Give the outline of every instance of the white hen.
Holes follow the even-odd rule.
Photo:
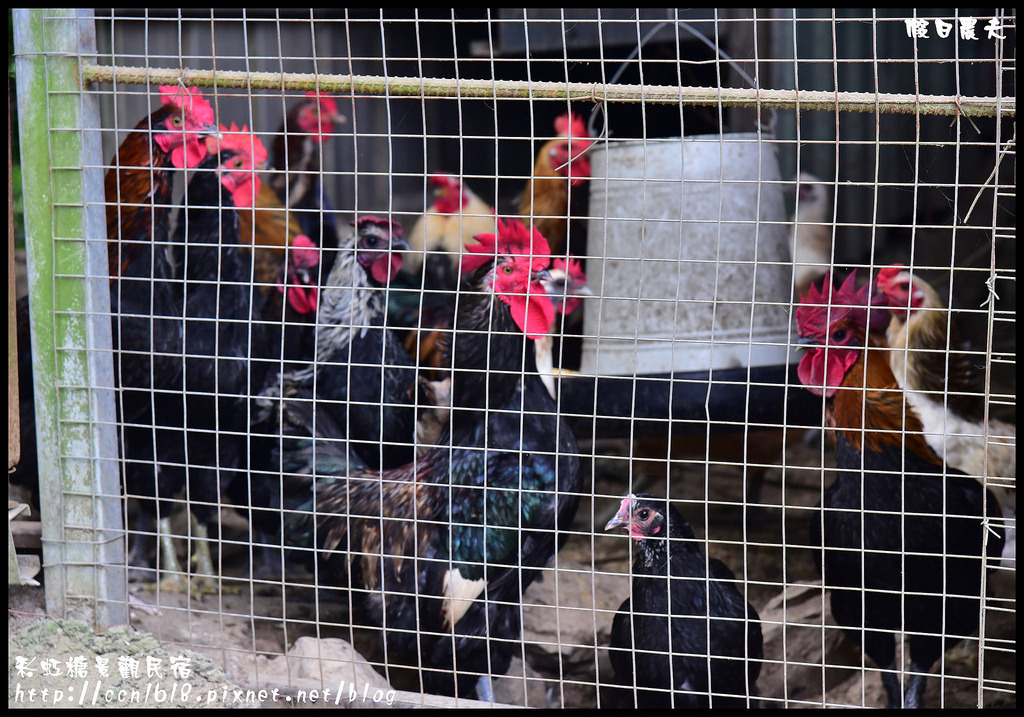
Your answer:
[[[832,190],[830,186],[810,173],[802,172],[798,177],[796,209],[793,219],[792,255],[794,264],[794,277],[795,297],[806,296],[809,286],[825,275],[832,268],[833,226],[831,219]]]
[[[1015,425],[990,417],[984,422],[984,398],[978,385],[979,358],[964,352],[950,311],[936,290],[922,278],[899,263],[879,270],[876,280],[878,291],[888,305],[892,317],[886,333],[893,373],[923,424],[926,441],[947,464],[979,479],[999,500],[1007,527],[1004,559],[1014,553],[1015,474],[1016,449]]]

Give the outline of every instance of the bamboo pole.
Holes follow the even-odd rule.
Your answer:
[[[375,96],[468,99],[501,99],[566,100],[724,106],[759,106],[763,108],[862,112],[981,117],[986,116],[1015,117],[1015,98],[885,93],[809,91],[764,89],[602,84],[593,83],[510,81],[292,73],[200,70],[94,65],[82,64],[82,85],[106,83],[143,84],[176,84],[180,81],[188,86],[285,91],[318,90],[364,97]]]

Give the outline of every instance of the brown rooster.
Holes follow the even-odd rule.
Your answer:
[[[547,239],[553,256],[565,255],[571,212],[572,190],[579,189],[591,176],[591,165],[586,153],[592,143],[590,135],[581,117],[573,112],[559,117],[555,121],[555,137],[544,144],[538,153],[530,179],[520,200],[518,210],[525,223],[534,227]]]
[[[160,86],[162,107],[140,122],[119,147],[104,181],[108,238],[109,273],[112,280],[130,263],[139,246],[132,244],[122,248],[122,241],[151,236],[154,220],[166,216],[167,207],[157,208],[164,213],[156,218],[151,210],[152,197],[166,198],[169,205],[172,189],[171,168],[183,169],[196,167],[208,153],[202,137],[216,132],[213,109],[198,88],[185,89],[174,85]]]
[[[826,279],[822,293],[813,286],[796,311],[797,329],[808,350],[798,366],[798,377],[808,390],[824,398],[825,426],[836,443],[836,476],[810,521],[810,539],[836,621],[880,669],[890,708],[921,706],[925,677],[942,654],[979,629],[986,570],[1002,551],[1005,534],[988,522],[999,515],[996,499],[972,478],[944,463],[923,438],[922,424],[893,376],[883,335],[870,328],[869,315],[885,314],[884,309],[871,308],[867,284],[858,290],[853,272],[837,289]],[[902,699],[896,643],[906,638],[909,650],[909,674]]]
[[[138,124],[119,147],[105,178],[115,381],[119,389],[118,410],[122,429],[120,437],[126,495],[136,499],[139,515],[129,523],[132,529],[129,563],[141,570],[151,562],[142,538],[157,529],[165,585],[186,592],[189,586],[170,539],[170,515],[175,506],[170,503],[184,483],[183,393],[183,309],[180,284],[176,279],[170,240],[170,208],[173,185],[172,170],[197,166],[208,153],[202,137],[216,132],[212,107],[197,88],[189,90],[172,85],[160,87],[163,106]]]

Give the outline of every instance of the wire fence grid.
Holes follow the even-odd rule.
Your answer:
[[[172,650],[188,650],[220,677],[206,679],[203,695],[232,687],[262,704],[261,689],[295,701],[564,708],[759,703],[762,707],[884,706],[895,697],[935,707],[1015,707],[1015,11],[931,13],[919,9],[12,10],[14,163],[24,192],[17,317],[21,438],[12,501],[39,511],[38,548],[10,521],[19,556],[40,555],[47,614],[84,620],[97,634],[122,624],[153,635]],[[822,302],[817,287],[855,274],[861,305],[896,264],[907,271],[922,330],[895,333],[887,306],[872,304],[877,347],[854,355],[891,365],[892,381],[881,387],[867,368],[858,383],[830,394],[829,374],[809,379],[801,310]],[[528,280],[467,326],[481,290],[457,281],[476,237],[515,219],[544,230],[547,274],[562,272],[561,292]],[[103,181],[135,161],[118,150],[171,97],[200,113],[206,102],[220,143],[203,139],[194,150],[210,157],[230,146],[251,164],[154,167],[147,156],[132,184]],[[649,494],[663,514],[669,505],[673,546],[692,546],[689,576],[649,583],[644,593],[644,559],[664,541],[628,518],[629,496]],[[644,594],[664,607],[666,595],[726,589],[754,612],[641,628]],[[856,591],[859,625],[834,602],[847,568],[829,567],[824,582],[813,529],[826,530],[827,565],[856,567],[876,590]],[[550,330],[516,328],[543,299]],[[441,348],[483,351],[451,373]],[[878,664],[865,645],[897,645],[892,664]],[[163,147],[159,129],[143,133],[146,154]],[[837,418],[843,395],[858,394],[859,407]],[[293,109],[314,108],[314,127],[301,126]],[[834,343],[824,358],[854,364]],[[701,665],[683,678],[680,654]],[[840,503],[830,488],[857,485]],[[895,549],[873,532],[897,531]]]

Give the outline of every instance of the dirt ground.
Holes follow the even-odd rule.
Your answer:
[[[654,440],[631,448],[614,440],[586,448],[592,458],[584,463],[594,476],[594,500],[582,500],[573,535],[559,554],[560,571],[529,589],[526,604],[559,603],[556,648],[546,650],[537,632],[551,626],[526,624],[526,665],[517,659],[511,671],[528,679],[509,677],[494,683],[499,703],[590,709],[603,703],[599,683],[608,668],[604,645],[614,610],[628,592],[629,541],[601,530],[629,489],[664,495],[668,487],[698,535],[708,537],[710,554],[723,560],[746,582],[748,598],[761,615],[767,660],[759,684],[767,705],[794,707],[884,704],[877,672],[837,630],[820,630],[831,619],[814,583],[818,578],[802,544],[806,534],[806,508],[817,501],[830,457],[818,444],[795,437],[786,448],[786,471],[750,452],[748,462],[764,462],[763,476],[732,464],[742,455],[728,438],[709,449],[680,442],[674,447],[672,464],[652,458],[667,455],[668,448]],[[131,624],[97,636],[82,624],[44,616],[41,588],[13,587],[9,600],[10,670],[9,705],[28,708],[28,693],[34,687],[38,701],[47,686],[49,700],[90,703],[96,684],[103,682],[97,698],[146,690],[145,684],[164,685],[165,701],[156,703],[156,688],[138,698],[148,706],[289,707],[309,705],[308,689],[339,685],[347,694],[336,706],[357,707],[457,705],[453,702],[417,693],[415,676],[398,669],[384,670],[382,646],[376,632],[348,627],[346,608],[295,581],[289,585],[255,584],[248,579],[248,551],[241,545],[244,523],[231,512],[222,515],[224,579],[216,592],[189,600],[183,595],[132,584]],[[993,599],[987,615],[983,706],[1015,708],[1015,589],[1012,572],[991,581]],[[925,704],[967,708],[979,706],[977,641],[948,652],[942,677],[929,678]],[[69,680],[67,662],[81,655],[90,667],[103,655],[114,659],[135,656],[145,666],[147,660],[186,656],[193,669],[187,678],[165,679],[164,683],[139,677]],[[64,675],[24,674],[18,659],[55,662]],[[326,655],[342,650],[332,664],[348,665],[347,679],[329,676]],[[351,656],[347,642],[378,667],[377,673]],[[571,597],[558,597],[578,583],[584,585]],[[771,436],[757,437],[772,455]],[[823,647],[830,669],[821,671]],[[296,662],[299,651],[316,659]],[[168,691],[177,684],[173,701]]]

